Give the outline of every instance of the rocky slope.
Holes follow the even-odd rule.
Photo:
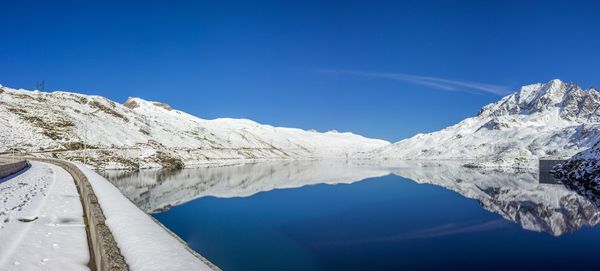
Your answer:
[[[224,119],[205,120],[174,109],[165,104],[147,101],[139,98],[130,98],[122,105],[102,97],[65,92],[43,92],[12,89],[0,86],[0,153],[16,152],[32,154],[38,156],[50,156],[75,161],[81,161],[97,168],[177,167],[192,166],[208,163],[249,160],[272,160],[346,158],[357,153],[368,151],[390,144],[386,141],[367,138],[350,133],[329,132],[325,133],[264,125],[245,119]]]
[[[529,167],[531,160],[541,158],[565,159],[592,146],[600,134],[600,92],[593,88],[585,90],[573,83],[565,83],[559,80],[553,80],[543,84],[536,84],[524,86],[518,91],[482,108],[477,116],[465,119],[457,124],[436,132],[417,135],[371,152],[365,157],[377,159],[441,160],[448,159],[473,160],[469,166],[518,166]]]
[[[599,140],[593,147],[574,156],[562,164],[555,167],[555,177],[559,178],[565,185],[573,189],[579,193],[591,199],[596,205],[600,206],[600,140]]]

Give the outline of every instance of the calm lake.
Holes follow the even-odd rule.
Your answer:
[[[144,170],[137,172],[109,171],[101,172],[132,201],[182,238],[196,251],[224,270],[444,270],[448,269],[507,270],[590,270],[597,266],[596,257],[600,248],[600,227],[592,227],[600,222],[600,210],[584,198],[558,184],[539,184],[537,171],[501,171],[464,168],[458,163],[398,163],[387,165],[372,165],[359,162],[303,161],[299,162],[271,162],[170,171],[160,170]]]

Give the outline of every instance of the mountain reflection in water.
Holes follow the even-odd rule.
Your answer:
[[[295,188],[307,185],[324,184],[354,183],[365,179],[393,174],[410,179],[417,183],[440,186],[460,194],[464,197],[477,200],[484,209],[501,215],[504,219],[518,223],[524,229],[540,232],[546,232],[555,236],[575,231],[586,225],[594,226],[600,222],[600,210],[587,199],[561,185],[539,184],[537,170],[487,170],[462,167],[460,163],[448,162],[439,163],[401,162],[389,162],[385,165],[371,165],[363,162],[319,161],[289,161],[287,162],[265,162],[223,166],[217,166],[195,169],[169,170],[143,170],[138,172],[116,171],[107,171],[101,172],[132,201],[143,210],[149,213],[156,213],[201,197],[209,196],[225,198],[251,196],[256,193],[278,189]],[[492,227],[495,225],[481,225],[478,227]],[[433,231],[420,234],[436,234]]]

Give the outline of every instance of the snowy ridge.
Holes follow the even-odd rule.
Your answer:
[[[530,160],[544,158],[564,159],[592,146],[600,133],[600,92],[593,88],[584,90],[574,83],[565,83],[559,80],[552,80],[545,84],[536,84],[524,86],[518,91],[482,108],[477,116],[465,119],[457,124],[436,132],[418,135],[378,149],[369,153],[364,157],[376,159],[439,160],[475,160],[470,166],[506,166],[531,167]]]
[[[332,158],[345,158],[387,145],[387,141],[371,139],[350,133],[327,132],[323,133],[264,125],[245,119],[224,119],[205,120],[174,109],[167,105],[138,98],[130,98],[122,105],[102,97],[65,92],[45,92],[21,90],[0,87],[0,153],[15,150],[21,152],[31,152],[39,156],[49,156],[74,161],[83,161],[97,168],[180,167],[234,161],[311,159]]]

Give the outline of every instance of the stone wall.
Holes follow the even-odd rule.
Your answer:
[[[3,178],[16,173],[24,169],[25,168],[29,165],[27,161],[25,160],[11,161],[7,160],[7,161],[2,160],[4,161],[0,161],[0,178]]]
[[[90,268],[100,271],[109,270],[129,270],[126,262],[119,249],[109,228],[105,223],[105,217],[99,204],[96,196],[86,176],[76,166],[69,162],[55,159],[35,158],[27,158],[31,160],[49,163],[62,167],[72,176],[74,180],[81,198],[86,224],[86,229],[88,232],[88,242],[90,249]]]
[[[27,157],[28,160],[37,161],[53,164],[59,166],[67,171],[73,178],[79,193],[84,212],[84,220],[86,224],[86,229],[88,237],[88,242],[90,254],[90,260],[89,267],[93,270],[103,271],[106,270],[129,270],[129,268],[109,228],[105,223],[105,217],[92,187],[84,173],[75,165],[69,162],[62,160],[47,158],[43,158]],[[212,269],[216,271],[220,270],[219,268],[187,246],[186,242],[182,240],[159,222],[152,218],[156,223],[164,228],[174,238],[184,244],[189,252],[204,262]],[[21,160],[16,163],[12,163],[11,169],[17,164],[21,167],[15,172],[17,172],[30,164],[26,160]],[[2,170],[2,166],[0,163],[0,173]]]

